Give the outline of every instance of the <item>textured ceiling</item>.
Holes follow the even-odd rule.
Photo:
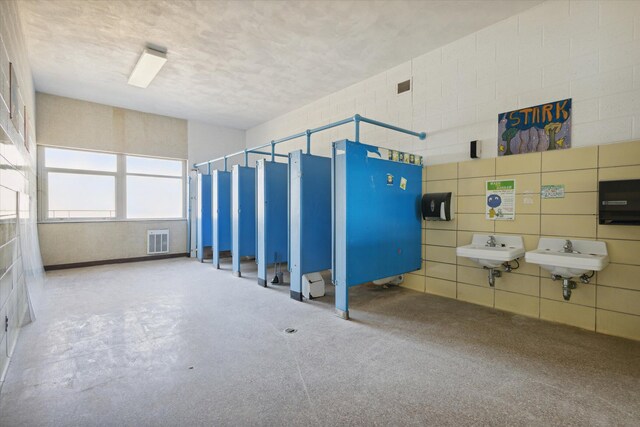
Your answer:
[[[315,100],[515,14],[536,4],[542,0],[406,1],[94,1],[53,1],[21,0],[19,4],[37,91],[149,112],[245,129]],[[148,89],[127,86],[127,80],[146,42],[168,48],[168,62]]]

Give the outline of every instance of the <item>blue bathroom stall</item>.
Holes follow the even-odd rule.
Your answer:
[[[379,147],[344,140],[332,144],[332,271],[336,297],[335,304],[337,314],[348,320],[349,315],[348,296],[349,288],[370,281],[421,269],[421,226],[420,207],[422,188],[422,166],[382,158]]]
[[[270,265],[282,264],[288,261],[288,223],[287,219],[288,189],[288,163],[279,163],[262,159],[256,162],[256,210],[257,220],[256,224],[258,283],[262,286],[267,286],[267,270]]]
[[[290,295],[292,299],[302,301],[302,278],[304,274],[331,269],[331,158],[305,154],[301,151],[290,152],[289,171],[289,226],[290,240],[289,251]]]
[[[197,207],[196,216],[196,249],[197,259],[203,263],[205,249],[212,246],[212,222],[211,185],[212,181],[210,175],[198,173],[197,178]]]
[[[256,181],[255,168],[244,166],[234,165],[232,170],[231,201],[232,207],[231,211],[232,233],[232,273],[236,276],[241,277],[241,257],[256,257],[256,212],[255,193]]]
[[[216,170],[212,173],[212,240],[213,266],[218,269],[220,268],[220,253],[224,251],[231,251],[231,172]]]

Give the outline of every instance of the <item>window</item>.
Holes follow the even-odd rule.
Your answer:
[[[113,154],[80,151],[65,149],[51,148],[47,147],[45,150],[45,166],[49,168],[85,170],[117,173],[117,156]]]
[[[96,219],[111,220],[140,219],[173,219],[184,218],[184,179],[185,169],[184,161],[87,151],[47,147],[41,147],[39,153],[41,193],[41,220],[69,220]]]
[[[48,177],[48,217],[52,219],[67,218],[116,218],[115,176],[96,175],[84,174],[80,176],[75,173],[67,173],[49,172]]]
[[[116,217],[116,192],[117,158],[116,154],[111,154],[62,149],[47,147],[44,150],[44,162],[46,189],[46,219],[55,219],[99,218],[110,219]]]
[[[182,202],[183,198],[182,161],[157,159],[133,156],[126,156],[126,163],[127,175],[126,179],[127,199],[126,203],[127,209],[127,218],[178,218],[183,216]]]

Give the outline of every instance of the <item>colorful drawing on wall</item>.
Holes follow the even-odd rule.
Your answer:
[[[563,100],[503,113],[498,116],[499,123],[498,132],[498,156],[571,148],[571,117],[572,99]]]

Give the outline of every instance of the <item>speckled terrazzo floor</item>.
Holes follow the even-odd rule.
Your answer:
[[[36,321],[23,329],[0,396],[0,426],[76,425],[148,425],[636,425],[640,425],[640,343],[602,335],[399,288],[357,287],[351,293],[351,321],[345,321],[333,315],[333,294],[304,304],[290,299],[287,286],[258,287],[254,266],[247,262],[243,279],[232,277],[229,262],[219,271],[189,259],[166,260],[50,272]],[[282,332],[290,327],[298,330],[293,335]]]

